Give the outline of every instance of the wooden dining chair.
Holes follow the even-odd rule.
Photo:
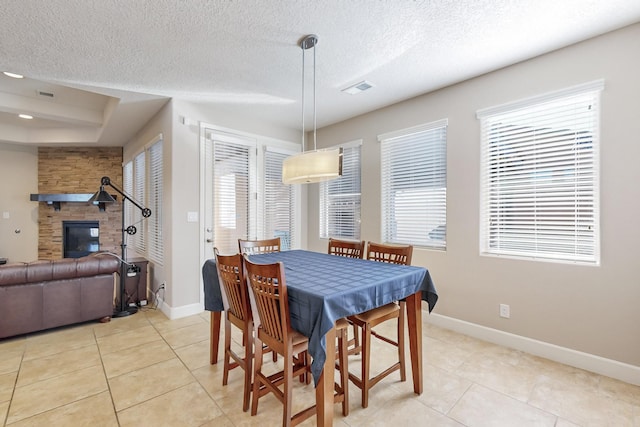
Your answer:
[[[253,264],[245,255],[244,262],[247,283],[252,309],[254,313],[255,345],[259,346],[264,343],[284,357],[284,370],[270,375],[265,375],[262,371],[262,358],[254,357],[251,415],[256,415],[260,398],[272,392],[283,404],[283,426],[294,426],[317,413],[315,405],[292,415],[292,395],[293,379],[299,376],[309,383],[311,379],[310,364],[311,360],[308,351],[308,338],[291,327],[289,311],[288,295],[283,263],[263,264]],[[343,402],[343,413],[348,413],[348,399],[345,395],[348,389],[347,379],[348,375],[346,360],[346,352],[340,351],[345,345],[340,344],[339,349],[340,353],[341,385],[335,388],[340,391],[334,396],[334,402]],[[342,331],[346,330],[346,322],[342,322]]]
[[[362,390],[362,408],[368,407],[369,390],[384,378],[396,370],[400,371],[401,381],[406,381],[405,353],[404,346],[405,314],[406,306],[405,300],[391,303],[347,318],[362,329],[362,359],[361,378],[349,373],[350,380]],[[409,245],[388,245],[369,242],[367,249],[367,259],[382,262],[406,265],[410,265],[412,256],[413,246]],[[372,336],[397,347],[398,351],[398,361],[374,377],[370,377],[371,341]],[[397,319],[397,336],[393,338],[386,337],[372,330],[376,326],[391,319]]]
[[[328,244],[328,254],[352,258],[357,258],[362,259],[365,252],[365,241],[358,241],[330,238]],[[348,354],[360,354],[360,343],[358,330],[358,326],[350,322],[349,322],[353,327],[353,338],[348,341]]]
[[[220,255],[218,249],[214,247],[214,252],[220,283],[220,288],[223,298],[225,317],[225,333],[223,380],[223,386],[227,385],[228,381],[229,371],[238,367],[242,368],[244,372],[243,412],[249,410],[252,373],[253,349],[253,323],[249,297],[243,272],[242,255],[238,254],[232,255]],[[244,348],[244,352],[242,356],[233,351],[231,347],[231,325],[236,327],[242,331],[242,341]],[[260,356],[270,351],[269,347],[256,347],[261,349]]]
[[[223,385],[227,385],[229,371],[237,367],[243,368],[244,375],[243,411],[247,411],[249,407],[251,387],[253,350],[253,326],[248,293],[244,278],[242,260],[242,256],[238,254],[226,256],[220,255],[217,248],[213,248],[221,287],[225,314],[225,333],[223,380]],[[244,347],[244,355],[240,356],[231,349],[231,324],[241,330]]]
[[[281,243],[280,236],[276,238],[259,240],[252,240],[238,239],[239,249],[241,254],[256,254],[265,253],[280,252],[281,248]]]
[[[362,259],[364,255],[365,249],[365,241],[355,241],[330,238],[328,244],[328,253],[333,255],[337,255],[352,258],[358,258]]]

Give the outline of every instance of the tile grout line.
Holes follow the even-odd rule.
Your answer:
[[[112,395],[111,385],[107,376],[106,369],[104,365],[103,353],[99,344],[95,329],[94,330],[94,336],[100,359],[107,387],[113,410],[118,426],[121,426],[120,419],[119,421],[118,413],[116,410],[115,403],[113,399],[113,393]]]
[[[26,338],[25,339],[25,343],[22,353],[14,381],[13,390],[12,388],[11,394],[4,419],[3,424],[6,427],[8,421],[11,408],[17,387],[17,383],[24,359],[25,352],[27,347]]]

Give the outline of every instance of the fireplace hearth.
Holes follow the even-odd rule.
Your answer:
[[[64,258],[77,258],[89,255],[100,250],[99,229],[99,221],[63,221],[62,227],[63,237],[63,254]]]

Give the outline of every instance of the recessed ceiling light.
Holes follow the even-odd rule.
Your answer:
[[[346,93],[348,93],[354,95],[360,93],[373,87],[375,86],[371,83],[367,81],[362,81],[358,83],[357,83],[341,90]]]
[[[26,114],[19,114],[18,116],[23,119],[29,119],[27,120],[33,119],[33,116]]]
[[[20,79],[24,78],[24,76],[19,74],[8,72],[6,71],[2,73],[6,75],[6,76],[18,79]]]

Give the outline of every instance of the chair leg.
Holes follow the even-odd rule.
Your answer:
[[[367,409],[368,405],[368,396],[370,380],[369,376],[370,372],[370,357],[371,337],[371,329],[369,325],[365,324],[362,328],[362,369],[361,373],[362,389],[362,407]]]
[[[354,345],[354,349],[353,354],[360,354],[360,343],[358,327],[356,324],[352,324],[353,328],[353,334],[354,338],[353,339]]]
[[[262,351],[254,351],[253,372],[253,377],[252,398],[251,415],[254,416],[257,414],[258,405],[258,401],[260,396],[260,391],[259,391],[261,384],[260,374],[261,370],[263,355]],[[254,346],[258,349],[262,349],[262,341],[257,338],[254,338]]]
[[[217,364],[219,337],[220,330],[221,312],[211,311],[210,320],[210,364]]]
[[[284,357],[284,381],[283,386],[284,388],[283,393],[284,397],[283,402],[284,407],[283,410],[283,427],[288,427],[291,425],[292,409],[292,391],[293,369],[293,361],[292,348],[289,348],[287,353]],[[298,356],[302,358],[302,355]]]
[[[229,353],[231,346],[231,328],[230,321],[225,317],[225,333],[224,331],[225,339],[224,353],[223,372],[223,386],[227,385],[228,381],[229,368],[230,364],[230,357]]]
[[[245,332],[244,342],[245,340],[244,365],[244,385],[243,408],[244,412],[248,411],[250,402],[250,394],[252,385],[251,381],[252,377],[253,361],[253,340],[251,331],[251,327]]]
[[[305,351],[305,365],[307,368],[305,372],[306,381],[305,382],[307,385],[311,383],[312,378],[311,369],[312,359],[310,353],[307,351]]]
[[[398,338],[398,352],[400,367],[400,374],[402,382],[406,381],[406,374],[405,351],[405,337],[404,333],[405,329],[405,325],[406,301],[400,301],[400,310],[398,320],[398,332],[397,330]]]
[[[344,396],[342,404],[342,412],[343,416],[348,416],[349,412],[349,407],[348,390],[349,384],[348,361],[348,329],[342,329],[338,336],[339,359],[340,377],[340,386]]]

